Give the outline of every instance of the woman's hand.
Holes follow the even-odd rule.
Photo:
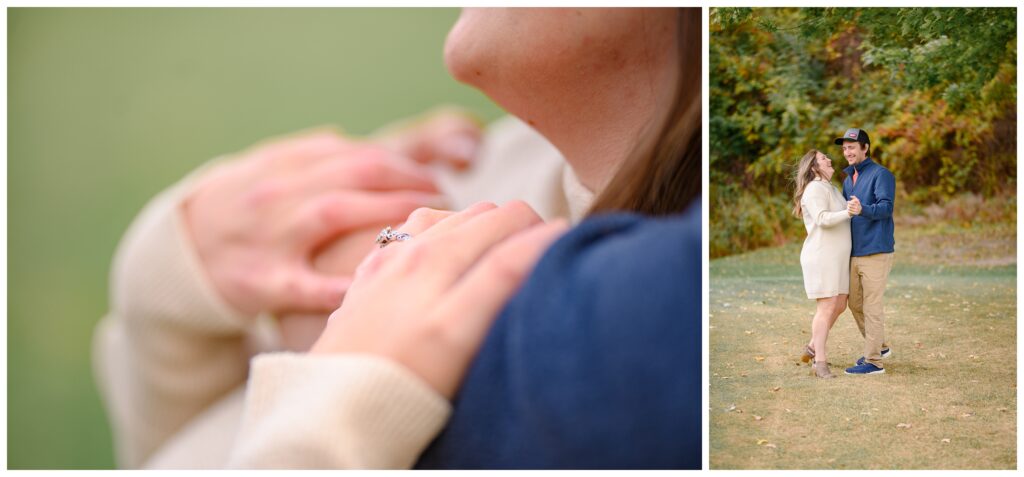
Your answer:
[[[443,106],[427,112],[417,117],[396,122],[381,129],[374,134],[374,141],[396,150],[421,163],[445,164],[456,169],[463,169],[469,167],[476,156],[481,140],[482,131],[479,121],[465,111],[455,107]]]
[[[410,119],[401,120],[384,127],[372,136],[372,141],[423,164],[446,166],[462,169],[470,166],[475,158],[481,141],[480,123],[465,111],[451,107],[441,107]],[[313,260],[313,268],[323,274],[334,276],[352,276],[357,265],[377,246],[373,243],[376,235],[385,225],[394,225],[395,221],[382,221],[359,230],[354,230],[334,239],[319,250]],[[293,351],[308,351],[323,330],[329,313],[336,308],[338,302],[334,302],[330,309],[316,314],[283,314],[277,316],[278,327],[283,347]]]
[[[412,235],[412,240],[393,243],[370,254],[360,265],[342,306],[332,314],[325,330],[310,353],[365,353],[386,357],[408,368],[445,397],[453,397],[469,365],[497,314],[532,269],[544,250],[568,228],[564,220],[544,224],[534,211],[522,202],[512,202],[499,208],[483,202],[458,213],[418,209],[399,230]]]
[[[318,131],[267,143],[209,172],[186,200],[183,208],[185,222],[208,276],[224,299],[242,313],[327,312],[337,307],[351,281],[349,277],[324,275],[313,270],[312,260],[320,248],[335,238],[354,230],[401,220],[418,207],[439,206],[441,198],[429,172],[422,166],[406,159],[387,147],[348,140],[331,131]]]

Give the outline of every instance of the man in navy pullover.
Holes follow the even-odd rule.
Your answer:
[[[895,190],[895,177],[889,170],[870,159],[870,139],[863,129],[853,128],[847,130],[843,137],[835,139],[835,144],[842,146],[843,154],[851,165],[843,171],[848,175],[843,184],[843,196],[850,202],[852,245],[850,269],[850,283],[849,306],[865,341],[864,354],[853,367],[846,369],[846,374],[880,374],[885,372],[881,359],[890,355],[889,347],[884,344],[885,339],[883,298],[887,280],[893,262],[894,248],[894,230],[893,213]]]

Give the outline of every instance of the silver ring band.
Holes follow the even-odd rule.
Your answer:
[[[387,226],[379,233],[375,241],[382,248],[395,241],[404,241],[412,238],[411,234],[400,232],[393,232],[391,226]]]

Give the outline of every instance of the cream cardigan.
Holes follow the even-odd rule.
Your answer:
[[[408,468],[444,425],[451,410],[448,402],[403,367],[379,357],[356,355],[318,357],[281,351],[273,320],[266,316],[243,316],[224,302],[207,280],[180,217],[180,203],[207,166],[196,171],[149,202],[121,240],[112,266],[110,312],[100,321],[94,336],[94,370],[112,425],[119,468],[218,468],[226,466],[247,468]],[[482,199],[501,203],[516,198],[526,200],[545,219],[569,215],[576,222],[593,197],[575,178],[552,145],[521,121],[509,116],[492,124],[486,131],[477,163],[468,173],[442,173],[439,184],[457,210]]]

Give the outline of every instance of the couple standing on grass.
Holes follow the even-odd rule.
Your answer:
[[[830,182],[834,172],[831,158],[817,150],[810,150],[799,162],[794,195],[794,214],[803,219],[808,234],[801,252],[801,263],[807,297],[817,301],[817,309],[812,322],[812,338],[803,351],[802,362],[812,361],[813,374],[820,378],[835,378],[828,367],[826,344],[828,333],[838,317],[848,305],[865,340],[864,353],[845,373],[854,375],[881,374],[885,372],[881,360],[891,355],[890,347],[885,343],[883,299],[887,278],[893,262],[894,237],[893,209],[895,190],[895,179],[891,171],[871,160],[869,136],[863,129],[851,128],[841,137],[834,140],[849,163],[841,192]]]

